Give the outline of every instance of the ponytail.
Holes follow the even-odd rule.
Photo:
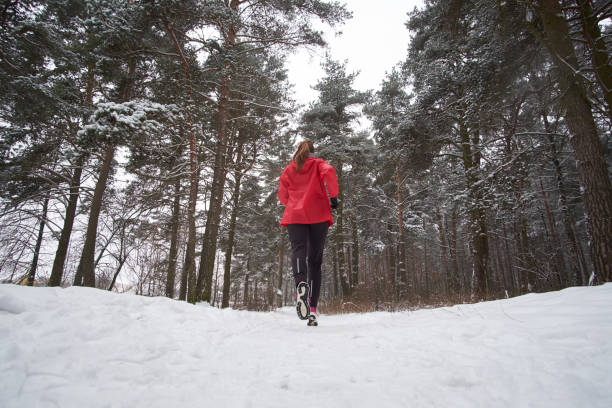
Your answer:
[[[314,153],[314,146],[312,141],[308,140],[305,140],[300,143],[296,152],[293,157],[297,167],[298,173],[302,168],[304,164],[310,153]]]

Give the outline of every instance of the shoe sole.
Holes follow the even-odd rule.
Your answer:
[[[298,285],[297,290],[298,295],[297,300],[296,309],[298,316],[301,320],[305,320],[309,318],[310,314],[310,308],[308,300],[308,296],[309,288],[307,283],[302,282]]]

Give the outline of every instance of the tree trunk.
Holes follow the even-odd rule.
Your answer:
[[[582,270],[586,266],[581,264],[579,253],[579,244],[575,236],[575,223],[566,196],[566,191],[563,173],[560,162],[556,144],[550,128],[546,113],[542,111],[542,116],[544,124],[545,130],[548,136],[549,147],[556,176],[557,182],[557,187],[559,191],[559,202],[565,230],[567,238],[570,244],[569,249],[569,263],[570,269],[564,277],[563,275],[564,286],[574,285],[582,280]]]
[[[359,282],[359,270],[360,272],[359,263],[359,246],[358,237],[357,224],[354,215],[351,219],[352,237],[353,241],[352,250],[352,283],[354,288]]]
[[[334,297],[340,296],[339,295],[339,289],[340,291],[339,284],[338,270],[337,255],[337,251],[333,250],[332,258],[333,280],[333,289]]]
[[[225,256],[224,279],[223,285],[222,308],[226,308],[229,307],[229,296],[231,268],[231,260],[235,235],[236,220],[239,207],[240,191],[240,187],[242,175],[242,153],[243,147],[241,142],[238,147],[235,171],[234,176],[233,206],[230,219],[228,238]]]
[[[248,307],[249,301],[249,273],[245,274],[244,290],[244,294],[243,301],[245,307]]]
[[[190,142],[190,188],[187,219],[188,219],[188,237],[186,249],[185,262],[183,269],[183,273],[186,277],[187,281],[187,301],[191,303],[196,303],[196,296],[195,257],[196,235],[195,213],[197,200],[199,172],[197,162],[195,146],[195,135],[191,131]]]
[[[335,232],[338,269],[343,296],[350,296],[350,288],[348,284],[348,276],[345,261],[344,246],[343,223],[343,203],[344,195],[343,197],[342,179],[343,173],[342,169],[343,163],[339,161],[336,169],[337,171],[338,184],[340,187],[338,197],[339,202],[336,210],[337,214],[336,219],[336,230]]]
[[[220,265],[219,258],[219,254],[217,254],[217,259],[214,277],[213,296],[213,298],[211,304],[214,307],[217,303],[218,284],[219,266]],[[227,308],[229,305],[229,289],[228,292],[228,304]]]
[[[102,203],[103,195],[107,184],[108,176],[110,172],[115,151],[115,145],[110,145],[106,147],[98,179],[94,190],[87,228],[85,241],[75,277],[74,285],[79,286],[84,286],[95,287],[95,280],[94,261],[97,230]]]
[[[460,128],[462,154],[469,200],[468,206],[469,226],[472,256],[475,282],[475,295],[481,299],[485,299],[488,294],[488,281],[489,277],[487,229],[485,205],[483,201],[484,197],[483,187],[478,175],[479,167],[479,155],[478,150],[479,140],[479,136],[475,133],[471,139],[465,126],[461,123]]]
[[[446,292],[449,273],[447,253],[447,245],[445,235],[445,230],[443,218],[440,212],[440,208],[436,208],[435,213],[439,232],[440,252],[440,259],[442,280],[441,281],[444,287],[444,291]]]
[[[121,259],[120,260],[116,270],[114,274],[111,282],[109,286],[108,291],[112,291],[116,282],[118,276],[127,258],[126,256],[125,258]]]
[[[76,214],[78,200],[79,196],[80,182],[85,159],[85,155],[81,155],[78,159],[71,179],[69,199],[64,220],[64,224],[62,230],[59,240],[49,281],[47,286],[60,286],[62,281],[64,267],[70,239]]]
[[[548,221],[551,235],[552,249],[555,252],[553,264],[556,270],[553,278],[556,289],[560,289],[563,285],[563,281],[562,276],[565,276],[563,253],[561,250],[561,246],[556,232],[555,221],[550,208],[544,188],[542,180],[540,178],[540,186],[542,198],[544,204],[546,216]]]
[[[403,219],[403,208],[402,183],[399,162],[396,166],[396,173],[397,205],[398,213],[397,218],[399,235],[398,236],[398,248],[397,252],[398,260],[398,275],[397,273],[398,296],[404,296],[406,292],[407,276],[407,270],[405,262],[406,256],[406,240]]]
[[[178,239],[180,208],[180,195],[181,183],[180,178],[177,178],[175,182],[174,200],[172,208],[171,229],[171,239],[168,262],[168,266],[165,293],[167,297],[174,298],[176,268],[178,251]]]
[[[583,191],[584,206],[587,217],[591,246],[591,256],[597,281],[602,282],[612,281],[612,185],[591,109],[591,105],[581,78],[575,74],[575,69],[578,65],[567,23],[562,14],[559,0],[543,0],[537,8],[542,20],[542,25],[545,35],[541,39],[552,55],[557,68],[557,79],[562,91],[560,102],[565,112],[567,125],[572,135],[571,143],[576,154],[579,178]]]
[[[47,214],[49,199],[48,195],[44,198],[42,210],[40,221],[39,230],[36,243],[35,245],[33,257],[30,269],[28,274],[27,285],[32,287],[34,284],[35,278],[38,262],[40,251],[44,235],[44,228],[47,221]]]
[[[217,141],[215,151],[214,168],[209,209],[207,213],[207,220],[198,276],[197,289],[198,299],[204,301],[210,301],[213,265],[217,246],[218,233],[226,174],[227,170],[225,169],[226,157],[229,151],[228,119],[229,119],[231,77],[232,69],[230,62],[226,61],[224,65],[224,73],[221,79],[217,116],[218,122]],[[227,38],[225,47],[233,50],[236,45],[237,28],[232,22],[227,29]],[[239,0],[230,0],[229,5],[230,9],[236,12],[239,4]]]
[[[179,291],[179,300],[186,301],[187,299],[187,281],[188,277],[187,274],[187,270],[183,267],[181,274],[181,279]],[[185,265],[186,263],[186,253],[183,261]]]
[[[515,272],[512,261],[512,255],[511,251],[505,222],[502,224],[504,239],[504,247],[508,273],[512,283],[512,295],[517,295],[521,293],[519,278]]]
[[[451,275],[450,279],[452,291],[456,294],[460,292],[461,285],[460,284],[459,268],[457,254],[457,216],[456,211],[454,208],[451,217],[451,232],[450,247],[451,269]]]

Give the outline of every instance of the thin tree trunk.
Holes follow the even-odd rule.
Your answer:
[[[360,269],[359,264],[359,244],[358,237],[357,224],[353,215],[351,218],[352,237],[353,241],[352,248],[352,275],[353,273],[352,283],[354,287],[359,283],[359,273]]]
[[[244,305],[244,306],[248,308],[249,300],[249,273],[245,274],[244,291],[243,301]]]
[[[231,275],[231,260],[234,242],[235,234],[236,220],[239,207],[240,193],[240,188],[242,176],[242,154],[243,146],[241,141],[237,150],[236,165],[234,175],[233,207],[231,212],[227,245],[225,256],[224,281],[223,284],[222,309],[229,307],[229,294]]]
[[[107,290],[111,292],[116,282],[116,280],[121,270],[123,265],[127,259],[127,255],[125,252],[125,237],[126,225],[124,221],[121,226],[120,239],[119,255],[118,260],[119,264],[114,274],[111,282]]]
[[[337,251],[333,250],[332,258],[333,280],[333,289],[334,297],[340,296],[339,295],[339,285],[338,270],[337,255]]]
[[[217,259],[215,271],[213,293],[213,298],[211,303],[213,307],[214,307],[217,301],[218,284],[219,266],[220,265],[219,258],[219,254],[217,254]],[[228,292],[228,304],[227,308],[229,305],[229,289]]]
[[[257,309],[258,303],[258,279],[254,279],[253,286],[253,304]]]
[[[183,268],[181,272],[181,278],[179,292],[179,300],[186,301],[187,299],[187,279],[188,277],[186,273],[187,271]],[[185,264],[186,260],[186,252],[183,260],[183,264]]]
[[[447,246],[445,236],[445,231],[443,219],[439,208],[436,208],[435,213],[439,232],[440,252],[440,258],[442,281],[443,286],[444,284],[444,289],[446,289],[446,283],[448,279],[449,272],[448,269]]]
[[[556,269],[555,274],[556,288],[560,289],[562,285],[562,276],[565,276],[563,254],[561,250],[560,242],[557,235],[554,218],[550,209],[550,208],[541,178],[540,180],[540,187],[546,215],[548,221],[551,234],[552,245],[552,249],[556,252],[555,256],[555,260],[553,263]]]
[[[429,263],[428,259],[429,257],[427,236],[423,240],[423,275],[425,287],[424,289],[425,299],[429,301],[432,283],[433,279],[430,275],[429,268]],[[425,225],[423,225],[423,226],[425,230]]]
[[[511,251],[505,223],[502,224],[504,239],[504,244],[506,256],[507,266],[508,271],[510,278],[512,282],[512,295],[520,294],[520,285],[519,278],[515,272],[515,268],[513,266],[512,259],[512,255]]]
[[[177,262],[178,249],[180,205],[180,195],[181,183],[180,178],[176,178],[175,184],[174,199],[172,208],[171,229],[171,239],[168,262],[168,266],[165,293],[167,297],[174,298],[176,268]]]
[[[108,291],[112,291],[116,282],[118,276],[124,264],[127,259],[127,255],[125,258],[121,259],[120,258],[119,264],[113,276],[113,278],[109,286]]]
[[[396,172],[397,205],[398,213],[397,217],[399,237],[398,238],[398,249],[397,253],[398,259],[398,272],[397,274],[398,296],[404,296],[406,292],[407,274],[407,270],[405,262],[406,256],[406,240],[403,219],[403,211],[404,209],[402,191],[402,183],[399,162],[396,166]]]
[[[457,216],[456,211],[457,210],[453,209],[451,217],[451,238],[450,247],[451,269],[451,283],[452,291],[456,293],[460,293],[460,283],[459,268],[457,254]]]
[[[198,190],[198,185],[199,173],[196,161],[195,141],[195,137],[190,137],[190,188],[188,210],[187,218],[188,222],[188,238],[187,242],[184,269],[183,273],[187,278],[187,301],[194,304],[196,301],[195,253],[196,239],[196,233],[195,214]]]
[[[33,286],[34,284],[40,251],[44,235],[44,231],[45,225],[47,221],[47,215],[49,199],[48,195],[44,198],[42,210],[40,221],[39,230],[34,250],[33,258],[31,264],[28,276],[27,283],[28,286]]]
[[[338,200],[339,200],[338,206],[336,210],[337,214],[336,219],[336,230],[335,232],[338,269],[343,296],[350,296],[350,288],[348,283],[349,277],[345,262],[343,226],[343,203],[344,195],[343,197],[342,179],[343,175],[342,166],[343,166],[342,161],[339,161],[336,168],[339,188]]]

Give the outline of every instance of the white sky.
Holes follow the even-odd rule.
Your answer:
[[[409,33],[405,26],[408,12],[422,5],[423,0],[345,0],[346,7],[353,12],[353,18],[338,28],[343,34],[334,37],[334,30],[327,30],[326,40],[329,45],[328,51],[335,60],[348,61],[348,72],[360,72],[354,84],[358,90],[377,89],[387,72],[406,57],[409,38]],[[303,50],[291,56],[288,61],[290,83],[294,84],[295,98],[299,104],[306,105],[317,98],[317,92],[311,88],[323,74],[321,65],[326,52],[325,48],[313,50]]]

